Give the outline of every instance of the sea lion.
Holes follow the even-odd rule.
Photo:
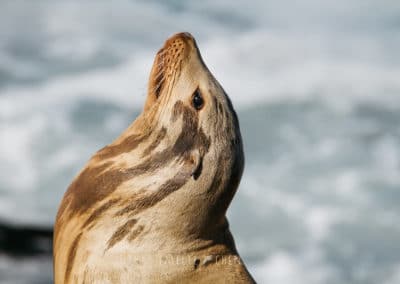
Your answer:
[[[244,166],[244,157],[238,119],[229,98],[203,62],[195,40],[189,33],[178,33],[167,40],[156,56],[150,75],[148,93],[143,112],[137,118],[115,141],[97,152],[73,181],[64,196],[56,218],[54,238],[54,283],[250,283],[254,282],[238,254],[225,214],[239,184]]]

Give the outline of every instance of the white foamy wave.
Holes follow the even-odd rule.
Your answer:
[[[382,284],[396,284],[400,283],[400,264],[398,264],[398,265],[389,276],[388,279]]]
[[[376,46],[375,41],[362,38],[348,38],[344,36],[333,39],[321,36],[309,37],[299,34],[287,33],[264,30],[251,32],[242,35],[223,38],[213,39],[203,47],[204,57],[222,84],[229,92],[233,101],[240,105],[252,105],[265,101],[275,101],[291,99],[306,99],[312,97],[321,97],[331,102],[340,101],[351,102],[355,99],[360,100],[382,100],[382,97],[394,97],[400,90],[400,68],[396,65],[392,65],[379,62],[371,62],[379,50],[384,53],[384,46]],[[357,54],[360,50],[367,54],[362,57],[352,57],[353,52]],[[375,49],[368,51],[365,46],[375,45]],[[346,54],[337,55],[337,49]]]
[[[12,188],[16,189],[27,190],[32,189],[31,185],[36,183],[38,169],[34,167],[31,149],[31,143],[37,139],[36,137],[43,131],[43,126],[44,122],[42,118],[37,115],[32,117],[28,122],[23,121],[15,122],[11,125],[7,125],[1,124],[0,141],[0,158],[2,161],[2,171],[0,171],[0,178],[4,184],[8,185]],[[16,176],[25,177],[23,178],[16,178]]]
[[[319,259],[317,254],[308,253],[308,255],[304,256],[292,255],[282,251],[276,251],[262,262],[251,268],[255,278],[260,283],[292,283],[303,284],[332,283],[334,273],[333,269]]]
[[[101,69],[69,76],[61,77],[33,87],[8,88],[1,92],[0,100],[0,104],[2,116],[9,116],[28,112],[32,112],[32,106],[39,109],[52,106],[61,107],[78,99],[85,98],[91,98],[120,104],[123,106],[130,105],[135,108],[140,108],[144,102],[145,96],[147,79],[151,66],[152,60],[150,54],[142,53],[127,59],[127,63],[111,68]]]

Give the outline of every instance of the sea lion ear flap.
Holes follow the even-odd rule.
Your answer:
[[[180,169],[180,170],[179,174],[175,176],[177,177],[187,179],[191,177],[195,180],[197,180],[201,174],[202,173],[203,165],[203,156],[202,158],[200,151],[196,150],[192,151],[183,161],[183,165]]]
[[[201,152],[197,150],[193,152],[191,157],[193,164],[193,168],[191,174],[191,175],[195,181],[196,181],[201,174],[203,166],[203,158],[200,153]]]
[[[145,103],[144,110],[145,111],[149,110],[157,100],[160,95],[162,87],[163,87],[164,79],[164,68],[163,64],[161,60],[161,56],[163,52],[162,48],[157,54],[154,61],[150,74],[148,86],[148,91],[147,98]]]

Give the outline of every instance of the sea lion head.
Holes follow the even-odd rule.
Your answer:
[[[185,182],[183,188],[179,190],[180,195],[179,209],[186,211],[190,208],[207,220],[204,224],[210,225],[208,221],[213,220],[216,224],[221,222],[225,214],[226,210],[238,186],[244,166],[244,159],[241,136],[237,117],[230,100],[224,90],[206,66],[202,58],[195,40],[190,33],[178,33],[168,39],[156,55],[150,76],[147,98],[143,113],[146,118],[150,129],[159,132],[163,129],[170,142],[165,151],[171,151],[174,158],[181,167],[177,166],[177,177]],[[189,176],[184,168],[188,170]]]

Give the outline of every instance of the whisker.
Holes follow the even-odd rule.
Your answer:
[[[162,78],[153,89],[155,90],[158,89],[165,80],[165,78]]]
[[[158,62],[156,66],[159,67],[163,67],[164,65],[164,59],[163,58],[159,58],[161,59],[160,62]]]
[[[161,67],[158,71],[157,69],[158,73],[155,74],[154,77],[158,77],[160,74],[164,72],[164,69],[162,65]]]
[[[161,75],[162,77],[163,75],[165,70],[164,69],[163,63],[162,65],[161,63],[158,67],[159,69],[158,73],[157,73],[153,76],[155,81],[157,81]]]
[[[153,87],[151,91],[153,92],[151,93],[156,93],[158,97],[158,95],[162,85],[165,80],[165,78],[162,78],[155,87]]]
[[[161,77],[159,80],[155,81],[154,81],[156,85],[157,86],[163,82],[164,82],[165,78],[166,77]]]
[[[164,78],[164,73],[165,72],[161,71],[159,73],[155,75],[153,81],[154,83],[158,83],[159,80],[163,78]]]

